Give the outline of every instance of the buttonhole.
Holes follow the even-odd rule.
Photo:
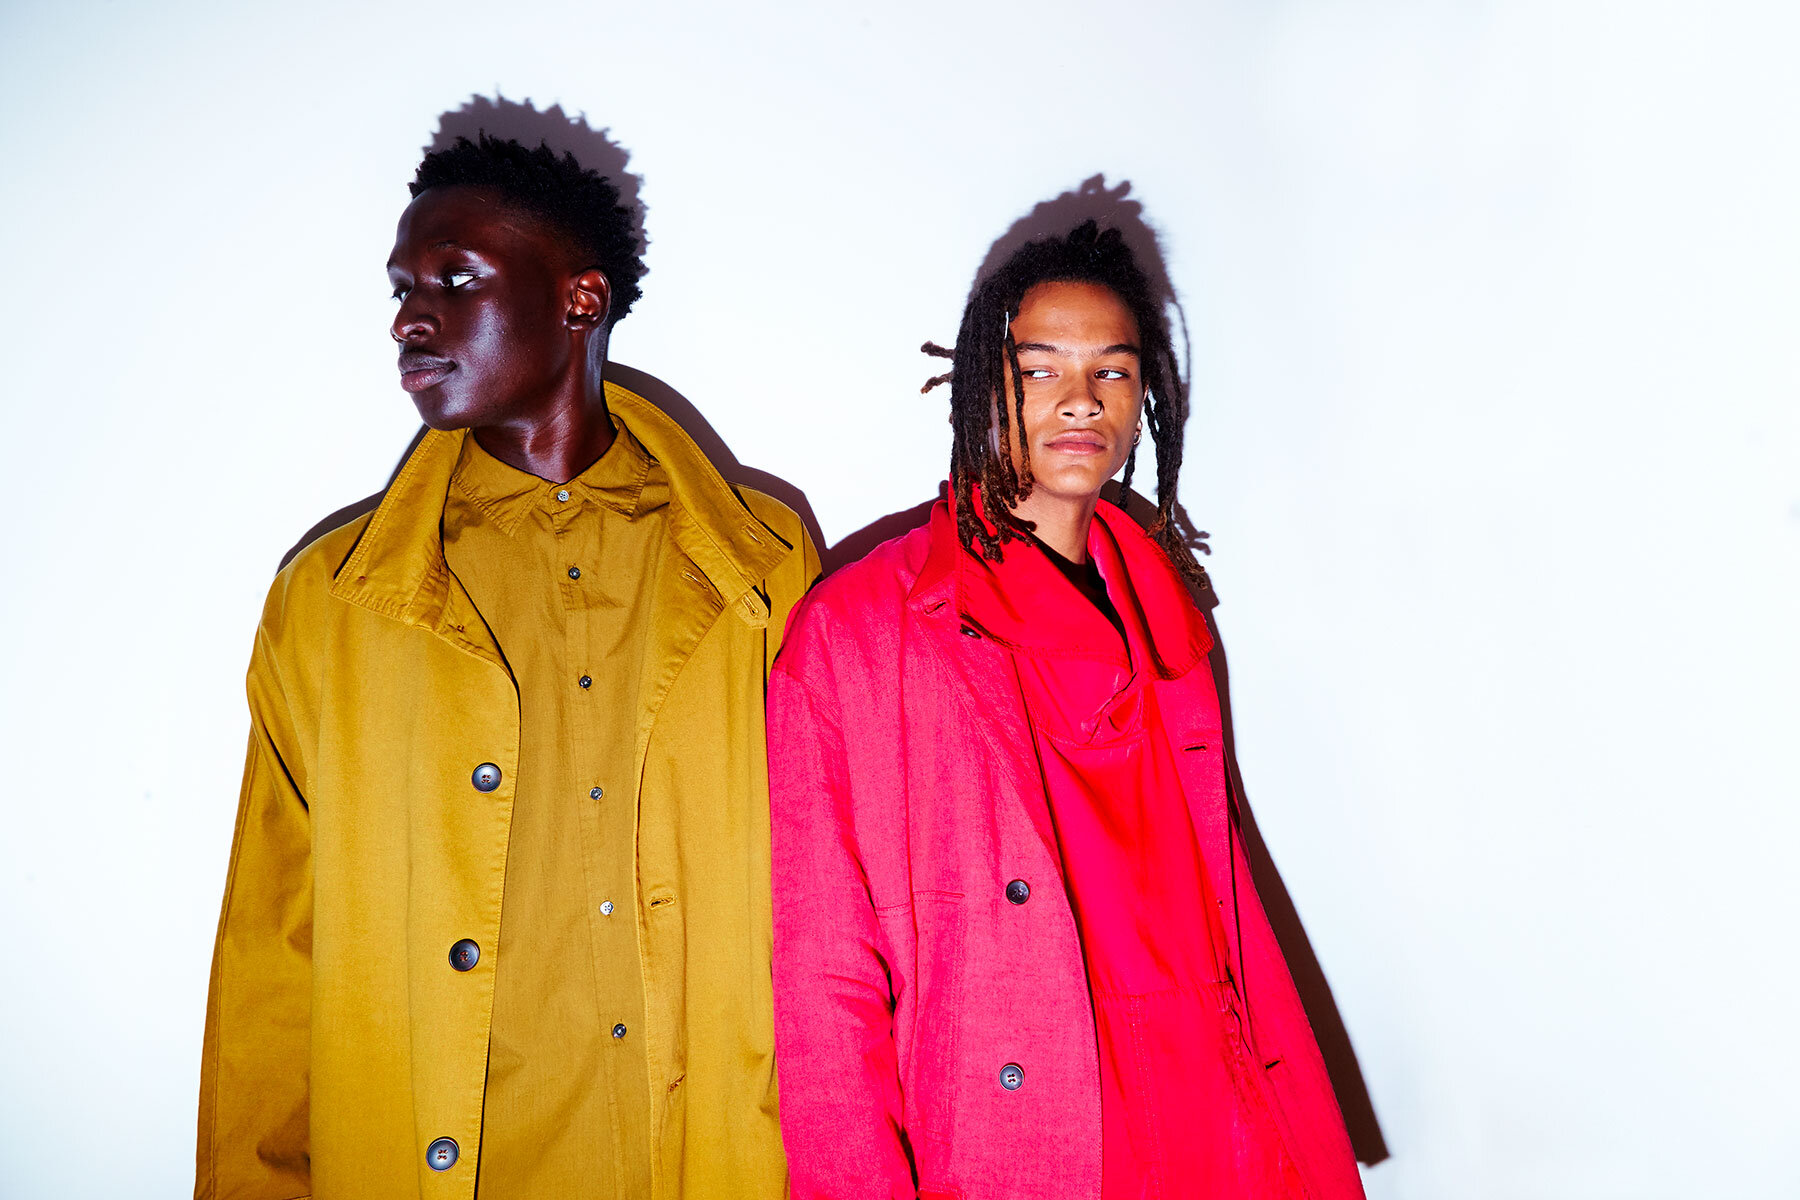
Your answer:
[[[925,609],[927,614],[933,615],[940,611],[945,605],[947,601],[941,600],[937,600],[927,605]]]
[[[668,1086],[667,1092],[672,1094],[684,1081],[685,1074],[676,1077]]]
[[[1184,750],[1191,752],[1205,752],[1208,748],[1208,744],[1203,742],[1184,747]]]
[[[1272,1069],[1281,1063],[1283,1059],[1277,1058],[1270,1061],[1265,1064],[1265,1070]]]
[[[656,898],[651,900],[650,907],[655,908],[667,905],[673,903],[673,897],[665,897]]]
[[[744,528],[745,533],[754,543],[761,544],[761,539],[754,527],[746,526]]]

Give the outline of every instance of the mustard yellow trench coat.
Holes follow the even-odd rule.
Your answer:
[[[438,522],[464,433],[428,432],[376,511],[314,541],[274,581],[258,631],[247,681],[252,730],[212,971],[201,1075],[196,1197],[473,1197],[480,1147],[493,977],[491,954],[465,973],[451,968],[450,948],[461,939],[497,944],[521,720],[516,688],[490,633],[446,562]],[[642,961],[655,1197],[777,1197],[785,1194],[771,1022],[769,853],[764,684],[789,612],[818,573],[817,555],[796,515],[771,498],[728,486],[682,430],[642,398],[608,383],[611,412],[668,471],[672,498],[637,712],[616,715],[634,722],[641,783],[636,832],[636,922]],[[427,1147],[445,1137],[457,1142],[457,1164],[442,1172],[427,1166]],[[471,775],[482,763],[499,766],[499,787],[478,791]]]

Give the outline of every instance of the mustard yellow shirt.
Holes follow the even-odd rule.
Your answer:
[[[635,718],[669,495],[666,476],[628,432],[620,431],[606,454],[575,480],[558,485],[508,466],[465,439],[444,506],[445,557],[495,638],[518,689],[521,715],[519,757],[495,975],[479,1186],[482,1196],[642,1197],[648,1195],[651,1163],[641,960],[632,914]]]

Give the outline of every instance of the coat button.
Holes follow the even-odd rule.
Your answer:
[[[960,631],[965,637],[978,638],[981,636],[979,632],[970,626],[964,625]]]
[[[1030,897],[1030,887],[1024,880],[1014,879],[1005,886],[1005,894],[1008,901],[1014,905],[1024,905]]]
[[[590,789],[590,799],[597,801],[602,799],[604,794],[603,790],[600,786],[596,786]]]
[[[578,680],[578,684],[581,688],[586,689],[590,688],[592,683],[591,677],[584,674]]]
[[[472,776],[472,782],[476,790],[486,793],[494,791],[500,784],[502,776],[501,769],[494,763],[483,763],[474,769]]]
[[[443,1137],[433,1141],[427,1149],[427,1164],[433,1171],[446,1171],[455,1164],[459,1156],[459,1148],[457,1142],[451,1138]]]
[[[568,577],[572,580],[579,580],[581,576],[580,568],[571,566],[567,571]]]
[[[627,1032],[627,1027],[622,1023],[614,1025],[612,1029],[612,1036],[616,1039],[621,1039],[625,1037]]]
[[[600,904],[599,909],[602,915],[609,916],[614,912],[614,905],[612,901],[606,900]]]
[[[479,960],[480,950],[477,943],[469,939],[462,939],[452,945],[449,955],[449,961],[457,971],[465,972],[473,968]]]
[[[1023,1078],[1022,1068],[1017,1064],[1008,1063],[1000,1070],[1000,1081],[1004,1089],[1011,1091],[1016,1091],[1022,1086]]]

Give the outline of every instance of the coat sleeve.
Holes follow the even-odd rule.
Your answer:
[[[265,637],[259,635],[248,681],[252,726],[211,973],[201,1067],[195,1194],[197,1200],[279,1200],[310,1195],[308,1088],[311,994],[312,890],[310,818],[302,787],[281,747],[293,745],[293,728]]]
[[[834,705],[819,702],[805,684],[788,672],[785,658],[771,675],[768,736],[772,808],[775,1015],[783,1139],[788,1154],[793,1200],[913,1200],[917,1192],[906,1144],[893,1027],[893,998],[869,887],[855,844],[843,740]]]

